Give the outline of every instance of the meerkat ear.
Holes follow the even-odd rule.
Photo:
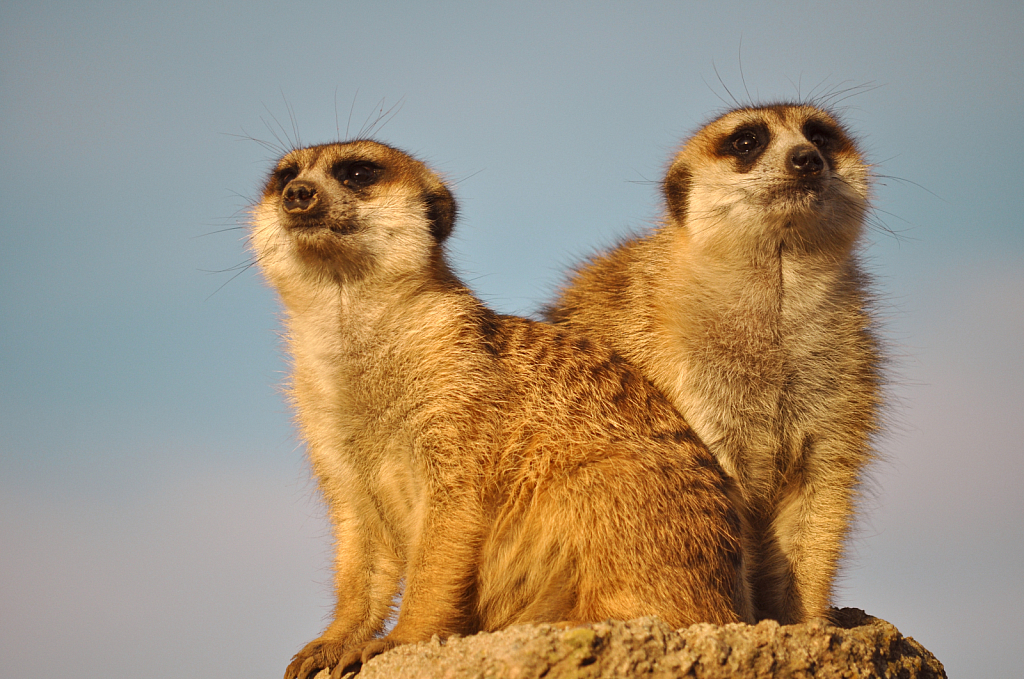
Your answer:
[[[668,212],[674,222],[681,225],[685,222],[692,175],[689,169],[684,163],[676,162],[670,168],[663,182],[663,190],[666,200]]]
[[[457,214],[457,205],[453,196],[446,186],[441,185],[427,195],[425,200],[427,207],[427,217],[430,223],[431,233],[439,244],[443,242],[451,234]]]

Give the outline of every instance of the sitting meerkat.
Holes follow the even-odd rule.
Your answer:
[[[608,345],[638,368],[669,398],[740,486],[744,497],[743,544],[756,617],[794,623],[828,614],[833,584],[863,470],[874,457],[870,440],[878,429],[882,382],[880,354],[871,316],[872,300],[857,255],[869,202],[869,170],[848,131],[831,114],[813,105],[746,106],[727,112],[703,127],[683,145],[662,182],[667,209],[663,223],[649,234],[631,238],[578,267],[545,314],[548,319]]]
[[[395,645],[528,623],[577,623],[656,614],[673,626],[740,621],[743,601],[735,485],[665,397],[612,351],[566,329],[490,311],[451,272],[442,247],[455,222],[456,204],[448,188],[426,165],[387,145],[361,140],[293,150],[278,161],[252,214],[251,245],[260,268],[283,302],[287,347],[292,360],[290,395],[336,538],[334,619],[323,633],[295,655],[284,676],[305,679],[328,667],[335,678]],[[381,637],[393,600],[405,582],[394,629]]]

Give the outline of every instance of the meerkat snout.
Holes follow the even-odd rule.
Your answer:
[[[788,156],[788,161],[787,168],[790,173],[798,177],[815,177],[821,175],[825,165],[824,160],[816,148],[812,144],[806,143],[798,145],[791,150]]]
[[[288,213],[307,213],[319,206],[318,187],[314,182],[299,180],[293,180],[286,187],[283,193],[283,199],[282,203],[284,211]]]

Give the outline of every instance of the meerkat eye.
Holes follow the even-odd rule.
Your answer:
[[[339,181],[344,185],[350,188],[363,188],[372,184],[379,178],[380,172],[380,168],[373,164],[368,162],[354,162],[345,164],[337,169],[336,174]]]
[[[759,145],[759,141],[757,135],[752,131],[744,131],[737,134],[733,139],[731,145],[734,151],[739,154],[745,155],[755,150]]]

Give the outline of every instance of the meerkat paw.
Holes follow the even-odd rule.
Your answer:
[[[378,639],[373,639],[348,651],[331,673],[331,679],[340,679],[350,672],[357,672],[361,666],[372,658],[400,645],[400,642],[385,637]]]
[[[837,609],[829,607],[821,611],[813,612],[808,615],[807,622],[813,622],[817,621],[821,624],[833,626],[840,626],[837,615]]]
[[[284,679],[313,679],[320,671],[336,668],[348,649],[347,645],[342,641],[320,638],[311,642],[295,655],[285,672]]]

